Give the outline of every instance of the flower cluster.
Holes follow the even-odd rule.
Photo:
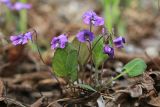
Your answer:
[[[88,25],[92,26],[92,25],[97,27],[98,26],[104,26],[104,19],[103,18],[98,16],[95,12],[91,11],[89,11],[84,13],[82,18],[84,23]],[[92,42],[94,40],[95,36],[93,32],[90,30],[84,29],[80,31],[79,31],[76,36],[77,40],[82,43],[88,42]],[[68,42],[67,36],[66,34],[62,34],[57,37],[53,37],[52,41],[51,42],[51,49],[52,49],[63,48],[61,49],[65,48]],[[32,33],[30,32],[26,32],[28,33],[18,35],[16,36],[11,36],[10,39],[14,45],[21,45],[25,44],[30,40],[32,40]],[[108,54],[109,57],[112,58],[114,57],[114,48],[108,44],[105,44],[102,51],[106,54]],[[115,46],[115,47],[119,48],[123,48],[124,47],[125,39],[125,38],[120,36],[120,37],[115,38],[113,41],[113,42]],[[102,29],[102,35],[107,35],[107,29],[104,27]],[[20,10],[21,8],[21,4],[17,4],[17,5],[16,9]],[[7,4],[7,2],[10,0],[0,0]]]
[[[115,47],[119,48],[123,48],[124,47],[125,39],[126,38],[120,36],[116,38],[113,40],[113,42],[115,46]],[[107,44],[104,46],[104,53],[107,54],[108,54],[112,59],[114,55],[114,51],[113,47],[112,47]]]
[[[96,26],[100,26],[104,25],[104,19],[101,17],[97,16],[95,12],[91,11],[87,11],[89,12],[85,12],[83,16],[82,15],[83,21],[84,23],[90,25],[90,24]],[[92,42],[93,41],[95,37],[93,33],[94,32],[92,32],[88,30],[84,29],[85,30],[82,30],[79,32],[78,33],[76,36],[78,40],[79,41],[83,43],[84,42],[88,41]],[[57,37],[55,37],[53,38],[51,44],[51,48],[53,49],[60,48],[64,48],[66,44],[68,41],[66,37],[65,36],[67,35],[61,35]]]
[[[89,12],[85,12],[82,17],[83,18],[83,22],[86,24],[91,25],[91,24],[95,26],[100,26],[104,25],[104,19],[101,17],[97,16],[97,14],[96,13],[92,11],[87,11]]]
[[[102,17],[96,16],[98,15],[94,12],[92,11],[88,11],[84,13],[82,17],[84,23],[91,26],[93,25],[94,26],[100,26],[104,25],[104,19]],[[82,42],[90,41],[91,43],[94,39],[94,35],[93,32],[90,31],[85,29],[86,30],[81,30],[76,36],[79,41]]]
[[[31,4],[19,2],[12,3],[10,0],[0,0],[0,2],[6,5],[10,10],[14,10],[19,11],[23,9],[30,9],[32,7]]]
[[[65,48],[66,44],[68,41],[67,36],[64,34],[61,35],[57,37],[54,37],[51,42],[51,49],[61,48]]]
[[[24,34],[15,35],[10,37],[10,41],[11,40],[13,45],[23,45],[27,43],[28,43],[29,40],[32,40],[32,32],[28,32]]]

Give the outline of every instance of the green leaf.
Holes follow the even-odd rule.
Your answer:
[[[84,89],[86,89],[91,91],[98,92],[89,85],[83,84],[78,84],[78,86]]]
[[[118,75],[110,80],[111,81],[108,81],[107,85],[111,83],[113,81],[126,74],[130,77],[134,77],[140,75],[146,70],[147,66],[143,60],[139,58],[135,58],[137,59],[134,59],[128,63],[123,67],[123,72]]]
[[[73,45],[76,49],[78,52],[79,46],[80,44],[79,57],[78,59],[80,64],[83,65],[85,64],[87,59],[89,55],[89,52],[86,44],[85,43],[81,43],[76,39],[74,39],[72,43]]]
[[[145,62],[141,59],[139,58],[135,58],[137,59],[134,59],[128,63],[123,67],[124,72],[126,72],[130,78],[131,77],[132,77],[140,75],[146,70],[147,66]]]
[[[77,56],[78,55],[77,50],[76,50],[69,44],[68,44],[65,49],[57,49],[54,55],[52,62],[52,66],[54,71],[56,75],[61,77],[71,79],[72,81],[76,80],[77,76],[77,69],[78,65]]]
[[[108,56],[107,55],[103,53],[103,47],[104,43],[103,42],[103,38],[100,37],[102,36],[97,36],[94,41],[93,44],[92,48],[93,46],[94,48],[92,52],[93,57],[93,61],[95,65],[97,68],[106,60]],[[98,44],[97,42],[98,40]]]

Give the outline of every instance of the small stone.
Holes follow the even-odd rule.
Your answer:
[[[149,47],[145,49],[147,54],[152,57],[156,57],[159,56],[159,53],[157,48],[153,47]]]

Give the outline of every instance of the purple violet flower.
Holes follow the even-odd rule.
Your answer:
[[[61,35],[57,37],[54,37],[51,42],[51,49],[61,48],[65,48],[66,44],[68,41],[67,36],[64,34]]]
[[[115,38],[113,41],[113,42],[117,48],[123,48],[124,46],[123,45],[125,42],[125,38],[120,36],[120,37]]]
[[[0,2],[4,4],[10,9],[12,8],[12,4],[10,0],[0,0]]]
[[[84,13],[82,17],[83,19],[83,21],[84,23],[89,25],[92,24],[95,26],[99,26],[104,25],[104,18],[97,16],[98,15],[94,12],[92,11],[88,11]]]
[[[78,41],[83,42],[90,41],[91,43],[94,39],[94,34],[88,30],[81,30],[76,36],[78,40]]]
[[[32,33],[31,32],[27,32],[27,33],[14,36],[11,36],[10,39],[11,40],[13,45],[22,45],[26,44],[29,40],[32,40]]]
[[[106,55],[107,53],[109,57],[112,58],[113,58],[114,54],[114,50],[111,46],[107,45],[105,45],[103,49],[103,50]]]
[[[14,10],[21,11],[19,10],[25,9],[29,9],[33,6],[30,4],[25,3],[17,2],[15,3],[14,3],[11,9]]]
[[[15,10],[19,11],[23,9],[29,9],[33,6],[30,4],[18,2],[13,3],[9,0],[0,0],[0,2],[4,3],[9,9],[14,10]]]
[[[0,0],[0,2],[6,4],[6,3],[10,3],[10,0]]]

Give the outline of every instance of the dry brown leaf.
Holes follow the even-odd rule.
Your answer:
[[[132,98],[133,96],[133,98],[140,97],[142,94],[142,86],[140,85],[134,85],[136,86],[132,86],[129,90],[129,92]]]
[[[160,72],[158,71],[152,71],[148,73],[151,78],[152,76],[152,79],[156,82],[160,81]]]
[[[147,103],[155,107],[160,107],[160,96],[156,97],[151,97],[151,100]]]
[[[144,74],[141,85],[142,85],[142,88],[146,89],[148,92],[152,90],[154,90],[154,84],[155,84],[153,79],[147,74]]]

